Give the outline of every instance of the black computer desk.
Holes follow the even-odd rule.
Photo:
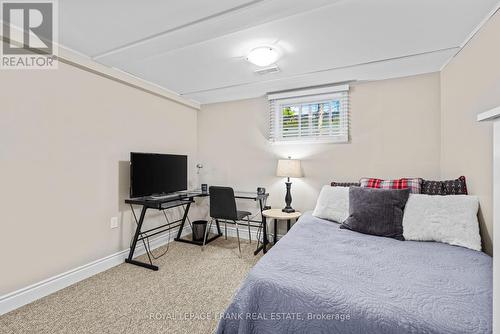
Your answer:
[[[177,236],[174,240],[179,242],[183,242],[202,246],[204,241],[198,241],[182,238],[183,229],[188,218],[188,213],[191,205],[196,197],[206,197],[210,194],[199,191],[188,191],[168,195],[160,198],[146,197],[126,199],[124,202],[130,205],[136,224],[136,228],[128,256],[125,260],[125,262],[153,270],[158,270],[158,266],[153,264],[144,240],[155,235],[168,231],[175,228],[178,228]],[[182,207],[184,211],[182,218],[148,230],[142,232],[142,226],[144,222],[146,211],[151,209],[163,211],[177,207]],[[235,198],[253,200],[259,202],[260,213],[265,209],[267,199],[270,194],[258,194],[255,192],[235,192]],[[262,224],[263,232],[263,244],[255,250],[255,255],[262,249],[265,254],[269,242],[267,238],[267,228],[263,218],[260,220],[249,220],[260,225],[251,224],[251,226],[258,227]],[[142,241],[146,249],[146,253],[149,259],[149,263],[138,261],[133,259],[134,254],[136,247],[138,241]],[[217,234],[207,239],[206,243],[213,241],[222,235],[218,219],[216,220]],[[142,206],[141,213],[138,220],[134,210],[134,205]]]

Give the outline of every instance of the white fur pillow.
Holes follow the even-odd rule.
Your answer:
[[[349,215],[349,187],[333,187],[329,185],[324,185],[318,198],[313,214],[315,217],[329,220],[341,223],[345,221]]]
[[[429,241],[436,241],[464,247],[480,251],[481,249],[481,238],[479,232],[479,226],[477,215],[479,205],[477,196],[460,195],[438,196],[419,194],[410,194],[405,208],[403,220],[403,235],[406,240]]]

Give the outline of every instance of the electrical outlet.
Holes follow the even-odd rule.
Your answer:
[[[118,217],[112,217],[110,223],[110,227],[111,229],[118,228],[119,223],[118,221]]]

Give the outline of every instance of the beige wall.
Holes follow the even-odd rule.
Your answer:
[[[205,165],[199,179],[210,184],[230,185],[240,190],[253,190],[258,186],[265,186],[270,192],[270,203],[278,208],[284,204],[284,179],[274,176],[277,159],[289,156],[302,159],[305,178],[293,180],[292,191],[294,208],[302,210],[313,210],[320,187],[333,180],[344,181],[354,181],[364,176],[392,177],[419,176],[429,178],[439,178],[440,148],[440,79],[438,73],[375,82],[354,84],[351,89],[351,142],[347,144],[296,144],[274,145],[267,142],[268,122],[268,105],[265,98],[261,98],[216,104],[204,105],[198,117],[198,140],[199,160]]]
[[[482,233],[487,253],[492,254],[492,242],[491,238],[493,226],[492,197],[492,125],[488,123],[477,123],[476,118],[478,113],[500,106],[500,13],[497,13],[479,32],[459,54],[441,72],[442,115],[441,122],[442,127],[441,152],[441,177],[446,178],[455,177],[459,175],[466,175],[470,192],[479,196],[481,201],[481,209],[480,213]]]
[[[189,155],[190,170],[195,171],[197,138],[196,129],[197,111],[167,100],[61,63],[58,70],[22,71],[2,71],[0,75],[0,98],[2,105],[0,112],[0,200],[2,211],[0,252],[3,256],[0,283],[0,295],[7,293],[124,249],[129,245],[131,225],[130,214],[122,202],[128,191],[128,163],[130,151],[146,151],[185,154]],[[110,230],[110,219],[113,215],[123,218],[123,227]],[[153,214],[151,224],[162,217]],[[192,173],[191,182],[196,185],[196,178]]]
[[[191,172],[198,161],[204,164],[200,176],[190,172],[190,186],[197,187],[200,182],[229,185],[241,190],[253,190],[258,186],[265,186],[271,194],[269,203],[276,207],[283,206],[284,180],[274,176],[277,159],[288,156],[302,159],[305,178],[293,180],[293,207],[302,210],[312,210],[321,186],[333,180],[352,181],[364,176],[394,177],[417,176],[428,178],[451,178],[467,175],[470,192],[480,196],[482,229],[487,251],[491,253],[492,207],[492,125],[476,123],[477,113],[500,105],[500,14],[497,14],[442,72],[404,78],[353,84],[351,91],[351,142],[347,144],[271,144],[267,141],[268,123],[268,104],[264,98],[205,105],[199,113],[187,107],[64,64],[57,71],[2,71],[0,78],[0,96],[2,103],[0,123],[0,200],[3,210],[1,251],[4,259],[0,291],[1,295],[127,248],[133,226],[130,213],[123,203],[128,191],[128,160],[130,151],[148,151],[188,154]],[[120,228],[110,230],[111,216],[120,216]],[[151,213],[147,224],[155,225],[163,217]],[[207,209],[203,206],[193,213],[202,215]],[[241,206],[252,207],[246,201]]]

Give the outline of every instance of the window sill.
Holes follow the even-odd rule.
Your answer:
[[[302,144],[349,144],[348,136],[337,136],[339,137],[321,138],[308,138],[294,139],[290,139],[268,140],[273,145]]]

